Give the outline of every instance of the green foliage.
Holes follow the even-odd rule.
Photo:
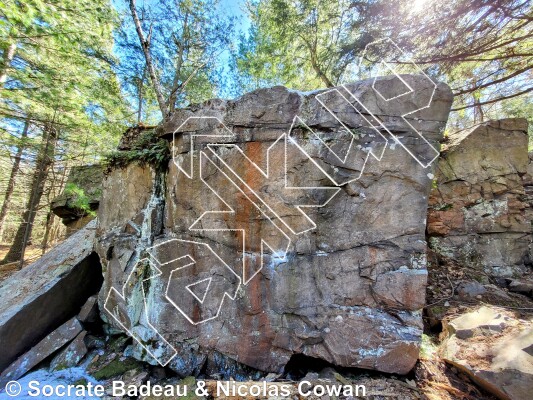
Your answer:
[[[0,48],[5,52],[10,46],[15,48],[12,61],[0,66],[0,72],[5,73],[5,83],[0,85],[0,118],[4,118],[5,124],[12,126],[11,120],[29,117],[35,126],[52,123],[60,128],[60,144],[66,159],[86,158],[110,149],[116,145],[120,133],[129,122],[124,100],[121,95],[119,83],[111,67],[115,62],[112,52],[113,44],[113,31],[118,21],[116,13],[108,0],[59,0],[51,3],[38,0],[19,1],[8,0],[0,4]]]
[[[64,190],[64,194],[69,198],[68,204],[69,208],[75,209],[80,211],[85,215],[96,216],[96,213],[92,209],[90,205],[90,201],[89,197],[85,193],[85,191],[74,183],[67,183]]]
[[[115,151],[108,155],[106,159],[107,166],[108,171],[115,168],[123,168],[133,162],[143,165],[149,165],[153,167],[158,171],[166,171],[171,157],[169,146],[167,141],[158,137],[157,133],[153,130],[142,131],[129,150]]]
[[[420,354],[420,358],[425,359],[434,359],[436,356],[438,349],[438,347],[429,335],[423,334],[421,339]]]
[[[252,25],[247,35],[241,42],[237,59],[237,66],[241,72],[257,82],[267,84],[283,84],[301,90],[310,90],[339,84],[364,48],[366,44],[386,34],[394,20],[400,15],[401,2],[389,0],[358,2],[350,0],[327,1],[313,0],[256,0],[248,3]]]
[[[222,85],[223,77],[222,66],[218,64],[221,60],[221,54],[230,47],[234,32],[234,20],[220,12],[220,0],[157,0],[136,1],[136,8],[145,37],[150,31],[150,53],[168,111],[194,103],[202,102],[214,97]],[[161,113],[156,106],[155,92],[153,83],[147,74],[146,63],[129,7],[125,7],[121,16],[121,26],[117,33],[117,46],[120,50],[118,54],[121,60],[119,71],[124,89],[129,95],[133,107],[137,108],[140,122],[155,124],[161,120]]]
[[[343,29],[342,20],[343,9],[349,9],[350,0],[323,2],[315,0],[293,2],[285,0],[254,1],[249,6],[251,19],[254,23],[249,32],[247,40],[241,43],[237,65],[241,71],[267,84],[281,83],[304,90],[326,86],[323,77],[333,82],[338,74],[336,62],[340,57],[340,46],[334,44],[335,40],[340,38],[337,34]]]
[[[349,0],[330,1],[310,0],[249,0],[248,7],[252,23],[247,35],[243,37],[235,63],[244,77],[242,86],[248,90],[255,87],[282,84],[299,90],[312,90],[374,76],[381,61],[385,61],[400,73],[419,73],[417,69],[409,68],[409,62],[413,60],[429,75],[448,84],[454,92],[455,98],[450,124],[454,131],[488,119],[514,115],[511,109],[522,109],[518,116],[527,116],[527,104],[531,105],[533,89],[531,84],[533,32],[532,25],[533,2],[518,0],[459,0],[451,2],[436,0],[376,0],[360,2]],[[386,38],[392,39],[404,52],[398,51],[394,46],[381,44],[367,50],[359,68],[360,56],[368,44]]]
[[[445,211],[449,210],[453,208],[453,204],[447,203],[440,203],[433,206],[432,209],[438,211]],[[438,188],[436,182],[434,188]]]

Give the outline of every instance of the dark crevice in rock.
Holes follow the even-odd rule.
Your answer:
[[[284,368],[284,374],[288,375],[293,379],[298,380],[302,378],[309,372],[317,372],[333,365],[321,359],[310,357],[303,354],[295,354],[291,356],[289,361]]]

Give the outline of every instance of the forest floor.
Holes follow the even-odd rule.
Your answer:
[[[471,315],[483,308],[493,310],[505,317],[509,329],[504,327],[501,332],[485,332],[481,335],[462,342],[468,346],[461,350],[467,353],[466,358],[473,370],[486,368],[492,361],[490,350],[482,357],[476,349],[484,342],[493,343],[510,330],[519,327],[525,330],[531,329],[531,321],[533,321],[533,298],[513,292],[503,285],[497,285],[495,281],[478,270],[470,269],[449,260],[435,260],[430,250],[428,257],[428,284],[426,294],[426,305],[424,313],[425,334],[423,340],[420,359],[415,370],[417,386],[428,400],[442,400],[469,399],[490,400],[498,398],[479,387],[464,371],[445,361],[446,340],[453,336],[448,327],[451,321],[467,314]]]
[[[42,248],[39,246],[27,246],[25,254],[24,266],[28,265],[36,260],[42,256]],[[19,270],[20,266],[18,262],[14,263],[0,265],[0,282],[4,280],[15,272]],[[4,259],[5,255],[9,252],[10,245],[0,244],[0,260]]]

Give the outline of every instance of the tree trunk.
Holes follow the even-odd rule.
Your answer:
[[[317,75],[320,80],[327,86],[325,87],[332,87],[336,86],[333,83],[322,70],[319,65],[318,63],[318,59],[316,51],[316,48],[310,44],[306,41],[310,56],[310,61],[313,69]]]
[[[52,228],[54,221],[54,217],[55,217],[52,211],[48,211],[46,221],[45,227],[45,231],[43,239],[41,245],[41,254],[43,255],[45,254],[48,247],[48,245],[50,237],[50,232]]]
[[[176,64],[173,81],[172,88],[169,98],[168,102],[169,114],[173,113],[176,107],[176,103],[180,81],[181,72],[181,68],[183,64],[183,58],[184,48],[187,44],[188,38],[188,20],[189,14],[188,11],[185,15],[183,25],[183,32],[180,40],[174,37],[174,41],[178,49]]]
[[[51,227],[49,237],[49,243],[53,244],[58,241],[58,238],[63,235],[63,231],[62,228],[64,228],[64,224],[58,219],[54,217],[54,221]]]
[[[55,215],[51,208],[52,200],[60,193],[64,190],[65,182],[67,178],[67,174],[68,168],[65,167],[60,175],[60,178],[58,179],[52,167],[52,178],[50,184],[48,185],[48,189],[46,197],[47,199],[47,207],[49,210],[47,214],[45,226],[45,230],[43,239],[41,243],[41,252],[44,256],[49,245],[53,240],[53,234],[52,230],[55,222]],[[57,194],[54,188],[59,188],[59,192]]]
[[[479,98],[475,98],[474,101],[474,123],[480,123],[484,122],[484,115],[482,107],[481,107]]]
[[[141,123],[142,119],[143,98],[143,90],[146,73],[146,65],[143,69],[142,75],[140,79],[138,81],[138,103],[137,118],[137,122],[138,126]]]
[[[5,227],[5,220],[7,216],[10,206],[11,197],[14,191],[15,181],[19,171],[22,154],[25,146],[24,142],[27,137],[28,132],[30,123],[29,124],[29,119],[26,119],[21,137],[21,142],[18,147],[16,153],[14,157],[14,162],[12,167],[11,172],[2,206],[0,210],[0,242],[2,242],[3,235]]]
[[[15,43],[10,43],[6,49],[4,49],[3,58],[3,64],[0,71],[0,88],[3,88],[4,84],[7,80],[8,70],[15,55],[16,50],[16,46],[17,47]]]
[[[22,268],[26,246],[30,238],[37,209],[44,191],[44,188],[49,169],[53,163],[57,138],[57,134],[56,129],[51,122],[45,126],[43,134],[42,144],[38,155],[31,186],[31,192],[26,209],[23,214],[21,222],[17,230],[13,243],[5,257],[0,264],[5,264],[19,261]]]
[[[135,0],[129,0],[129,6],[134,23],[141,45],[145,57],[146,65],[156,96],[158,103],[160,109],[164,120],[168,118],[168,111],[162,89],[157,76],[150,52],[150,39],[151,33],[145,38],[140,21],[137,14]]]

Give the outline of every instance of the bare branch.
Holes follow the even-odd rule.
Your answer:
[[[464,106],[451,109],[451,111],[457,111],[474,107],[495,103],[504,100],[509,99],[520,96],[529,92],[533,91],[533,86],[522,91],[506,96],[501,96],[497,98],[483,102],[482,102],[471,104]]]

